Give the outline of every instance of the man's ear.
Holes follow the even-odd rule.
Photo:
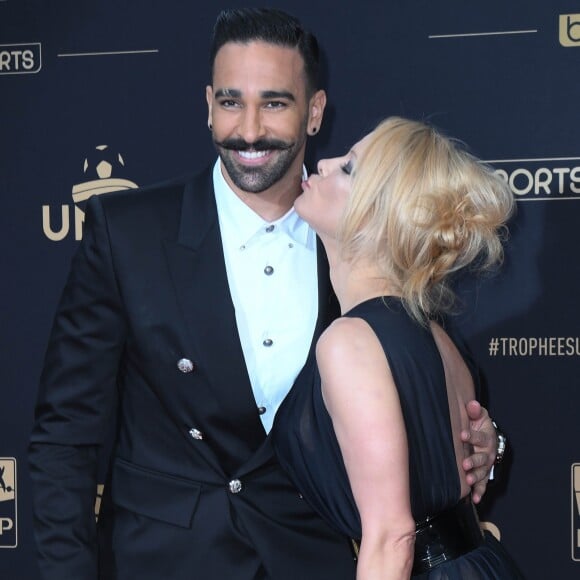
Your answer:
[[[309,104],[308,134],[312,135],[316,134],[320,129],[322,122],[325,108],[327,100],[325,90],[318,90],[311,98]]]
[[[211,85],[207,85],[206,88],[206,98],[208,109],[208,120],[207,118],[208,127],[211,131],[212,125],[212,118],[213,96],[213,89]]]

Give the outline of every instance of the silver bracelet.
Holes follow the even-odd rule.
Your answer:
[[[491,420],[492,424],[496,430],[497,440],[497,450],[494,465],[500,464],[503,461],[507,445],[507,438],[497,425],[495,421]]]

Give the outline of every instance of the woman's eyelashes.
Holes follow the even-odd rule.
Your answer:
[[[341,169],[345,174],[350,175],[353,169],[352,160],[349,160],[344,164],[340,166]]]

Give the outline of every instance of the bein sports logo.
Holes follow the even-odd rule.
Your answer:
[[[580,14],[567,14],[559,16],[559,41],[562,46],[567,47],[576,47],[580,46]]]
[[[572,464],[571,490],[572,500],[571,510],[572,530],[571,528],[572,538],[572,560],[580,562],[580,463]]]
[[[41,56],[41,43],[23,43],[21,44],[4,44],[0,45],[0,75],[31,74],[38,73],[42,67]]]
[[[110,192],[128,189],[134,189],[139,186],[132,181],[123,177],[125,166],[124,160],[120,153],[112,151],[108,145],[99,145],[84,159],[82,175],[83,180],[72,187],[73,208],[74,218],[71,218],[71,206],[67,204],[60,205],[60,216],[58,209],[47,205],[42,205],[42,222],[44,235],[51,241],[61,241],[68,236],[72,227],[76,241],[82,239],[82,231],[85,213],[78,204],[82,204],[92,196]]]
[[[517,201],[572,199],[580,200],[580,157],[561,158],[495,159],[486,162],[495,168],[495,173],[504,179],[508,184]]]
[[[15,458],[0,458],[0,548],[17,548],[17,517],[16,494],[16,462]]]

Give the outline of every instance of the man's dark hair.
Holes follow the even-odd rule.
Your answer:
[[[318,88],[319,78],[319,50],[317,40],[313,34],[305,30],[298,19],[280,10],[263,8],[224,9],[218,16],[214,26],[210,50],[210,72],[212,79],[215,58],[218,51],[227,42],[247,44],[254,41],[259,41],[284,47],[297,48],[303,58],[305,69],[307,94],[309,98]]]

